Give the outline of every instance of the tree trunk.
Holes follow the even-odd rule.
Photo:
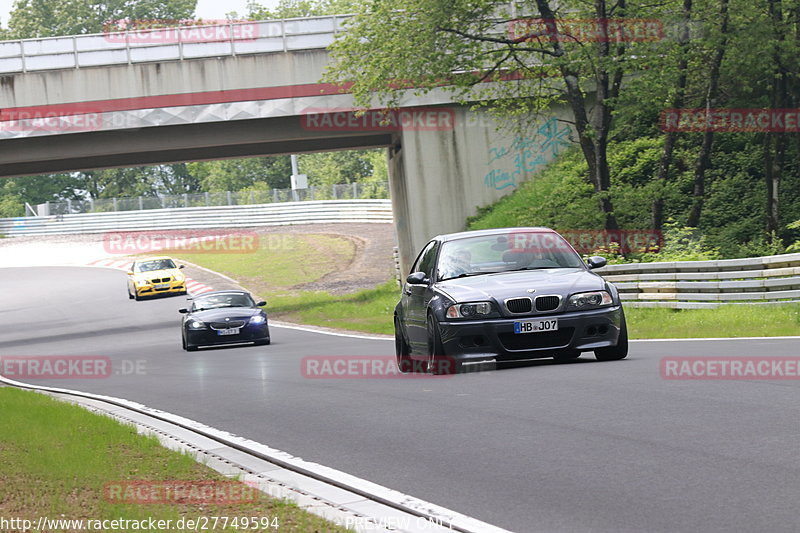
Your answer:
[[[598,45],[599,66],[596,71],[597,101],[594,121],[587,114],[585,97],[580,87],[578,75],[567,65],[562,65],[560,69],[566,88],[566,98],[575,118],[575,127],[583,154],[588,166],[590,181],[594,188],[600,208],[604,215],[604,229],[617,230],[619,226],[613,211],[613,205],[609,196],[610,182],[610,174],[607,158],[608,133],[611,125],[611,109],[608,103],[609,93],[609,75],[605,65],[605,60],[609,55],[609,45],[607,41],[602,40]],[[547,0],[535,0],[543,20],[555,20],[556,18]],[[547,31],[554,34],[551,40],[554,51],[559,57],[565,54],[557,36],[558,28],[554,25],[547,24]],[[595,13],[598,20],[607,20],[605,0],[595,0]]]
[[[653,229],[659,229],[663,226],[664,190],[673,156],[674,148],[678,135],[678,131],[666,131],[663,148],[659,164],[656,185],[656,194],[652,204],[651,213]],[[689,27],[691,18],[692,6],[692,0],[684,0],[683,7],[683,17],[684,25],[681,30],[680,41],[680,57],[678,63],[678,77],[676,81],[675,93],[670,103],[671,109],[681,109],[684,104],[687,84],[688,64]]]
[[[695,168],[693,190],[693,200],[687,223],[688,227],[696,227],[701,217],[705,194],[705,173],[711,165],[711,155],[714,133],[708,128],[704,131],[701,148]],[[720,0],[720,41],[715,50],[709,74],[709,82],[705,102],[706,112],[716,105],[719,89],[720,70],[726,49],[729,17],[728,8],[728,0]]]
[[[769,132],[765,135],[764,152],[764,165],[767,194],[767,203],[766,207],[767,219],[766,230],[771,233],[780,231],[779,202],[779,192],[783,171],[787,141],[787,134],[783,132]],[[770,18],[772,19],[775,33],[772,53],[773,65],[773,73],[770,97],[770,105],[773,110],[784,109],[788,107],[789,98],[788,91],[788,81],[789,72],[783,62],[779,51],[786,39],[781,0],[769,0],[768,6]]]

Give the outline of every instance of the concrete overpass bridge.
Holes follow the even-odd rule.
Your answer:
[[[332,16],[280,21],[249,22],[200,27],[164,29],[0,42],[0,177],[210,159],[381,147],[386,147],[393,207],[402,266],[409,269],[414,253],[434,234],[462,230],[465,217],[514,189],[559,153],[570,141],[570,127],[557,119],[563,111],[544,118],[530,137],[513,138],[496,130],[496,125],[487,115],[453,104],[444,90],[420,97],[408,93],[387,125],[374,115],[357,118],[350,111],[353,99],[339,88],[319,81],[330,59],[327,49],[347,17]]]

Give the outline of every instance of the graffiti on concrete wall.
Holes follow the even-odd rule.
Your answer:
[[[570,144],[570,138],[571,128],[567,125],[560,125],[554,116],[539,127],[533,137],[516,136],[510,144],[490,148],[488,166],[492,167],[484,177],[484,182],[487,187],[502,190],[510,187],[515,188],[526,173],[532,173],[557,157],[564,146]]]

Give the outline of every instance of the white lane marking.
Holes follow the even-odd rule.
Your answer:
[[[0,375],[0,382],[15,386],[58,393],[72,394],[101,401],[108,400],[129,408],[160,417],[166,421],[185,426],[219,439],[229,442],[261,455],[279,466],[287,465],[299,473],[311,473],[318,481],[336,485],[355,492],[369,495],[371,500],[389,502],[402,508],[411,509],[430,518],[430,525],[441,525],[446,529],[449,524],[470,531],[485,533],[513,533],[506,530],[471,517],[372,482],[320,464],[307,461],[283,451],[268,446],[200,423],[171,413],[148,407],[142,404],[115,397],[93,394],[75,390],[34,385],[9,379]]]
[[[670,342],[693,341],[720,341],[743,340],[783,340],[800,339],[800,336],[774,336],[770,337],[728,337],[706,338],[674,338],[640,339],[632,339],[628,342]]]
[[[270,326],[273,326],[281,328],[290,329],[321,334],[344,337],[369,340],[395,340],[390,336],[377,336],[362,334],[358,334],[337,332],[320,329],[275,321],[270,320]]]

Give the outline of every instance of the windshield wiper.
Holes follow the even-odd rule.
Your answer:
[[[507,270],[501,271],[502,272],[512,272],[530,270],[544,269],[561,268],[565,268],[567,267],[557,266],[539,266],[535,267],[524,267]]]

